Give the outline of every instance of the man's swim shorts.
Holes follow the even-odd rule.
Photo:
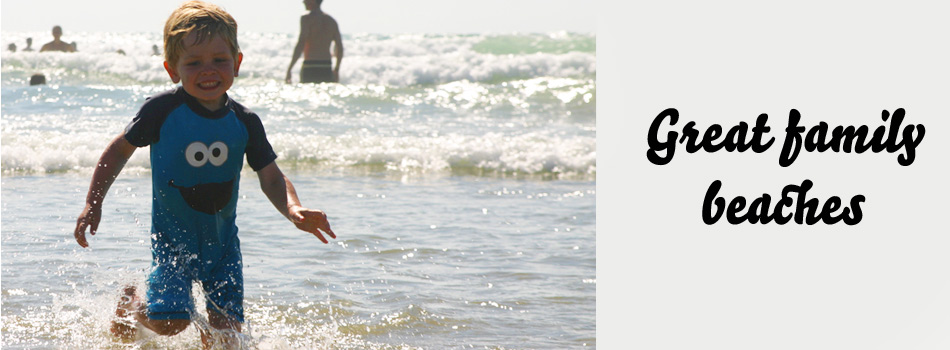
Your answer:
[[[303,62],[301,73],[301,83],[311,83],[334,82],[331,60],[307,60]]]

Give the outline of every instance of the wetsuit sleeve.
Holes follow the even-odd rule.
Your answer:
[[[126,127],[124,131],[126,140],[131,144],[137,147],[142,147],[150,145],[158,141],[161,127],[168,115],[184,101],[176,95],[176,89],[148,98],[131,122]]]
[[[245,125],[248,131],[248,142],[246,148],[246,156],[248,165],[255,171],[261,170],[275,160],[277,156],[267,138],[264,128],[260,119],[255,113],[245,110],[244,113],[239,113],[240,119]]]

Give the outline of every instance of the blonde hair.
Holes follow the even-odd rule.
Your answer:
[[[220,7],[216,5],[197,0],[185,2],[169,16],[164,28],[164,49],[165,60],[172,65],[176,65],[185,47],[184,39],[193,32],[197,35],[195,44],[210,40],[216,35],[221,37],[230,46],[232,55],[236,57],[240,50],[237,39],[237,24],[233,17]]]

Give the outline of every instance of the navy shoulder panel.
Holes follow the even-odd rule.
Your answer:
[[[254,171],[259,171],[275,160],[277,156],[268,140],[262,123],[258,115],[241,104],[231,99],[228,104],[234,112],[238,120],[244,124],[248,132],[248,140],[246,148],[247,162]]]
[[[157,94],[148,98],[131,122],[125,127],[125,139],[138,148],[150,145],[158,141],[161,127],[168,115],[175,109],[185,102],[183,96],[184,92],[182,88],[178,88]]]

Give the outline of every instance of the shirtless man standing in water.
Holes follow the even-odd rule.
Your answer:
[[[300,22],[300,35],[293,53],[291,64],[288,68],[285,82],[292,83],[292,69],[302,53],[304,58],[301,70],[301,83],[339,82],[339,70],[343,55],[343,48],[340,31],[337,22],[330,16],[323,12],[320,8],[322,0],[304,0],[305,7],[310,12],[302,16]],[[332,67],[331,60],[335,56],[336,64]],[[331,42],[333,46],[333,55],[330,51]]]
[[[40,52],[53,51],[72,52],[76,51],[75,47],[68,43],[64,42],[60,39],[62,35],[62,31],[61,27],[57,25],[52,28],[52,33],[54,40],[50,42],[45,44],[41,47]]]

